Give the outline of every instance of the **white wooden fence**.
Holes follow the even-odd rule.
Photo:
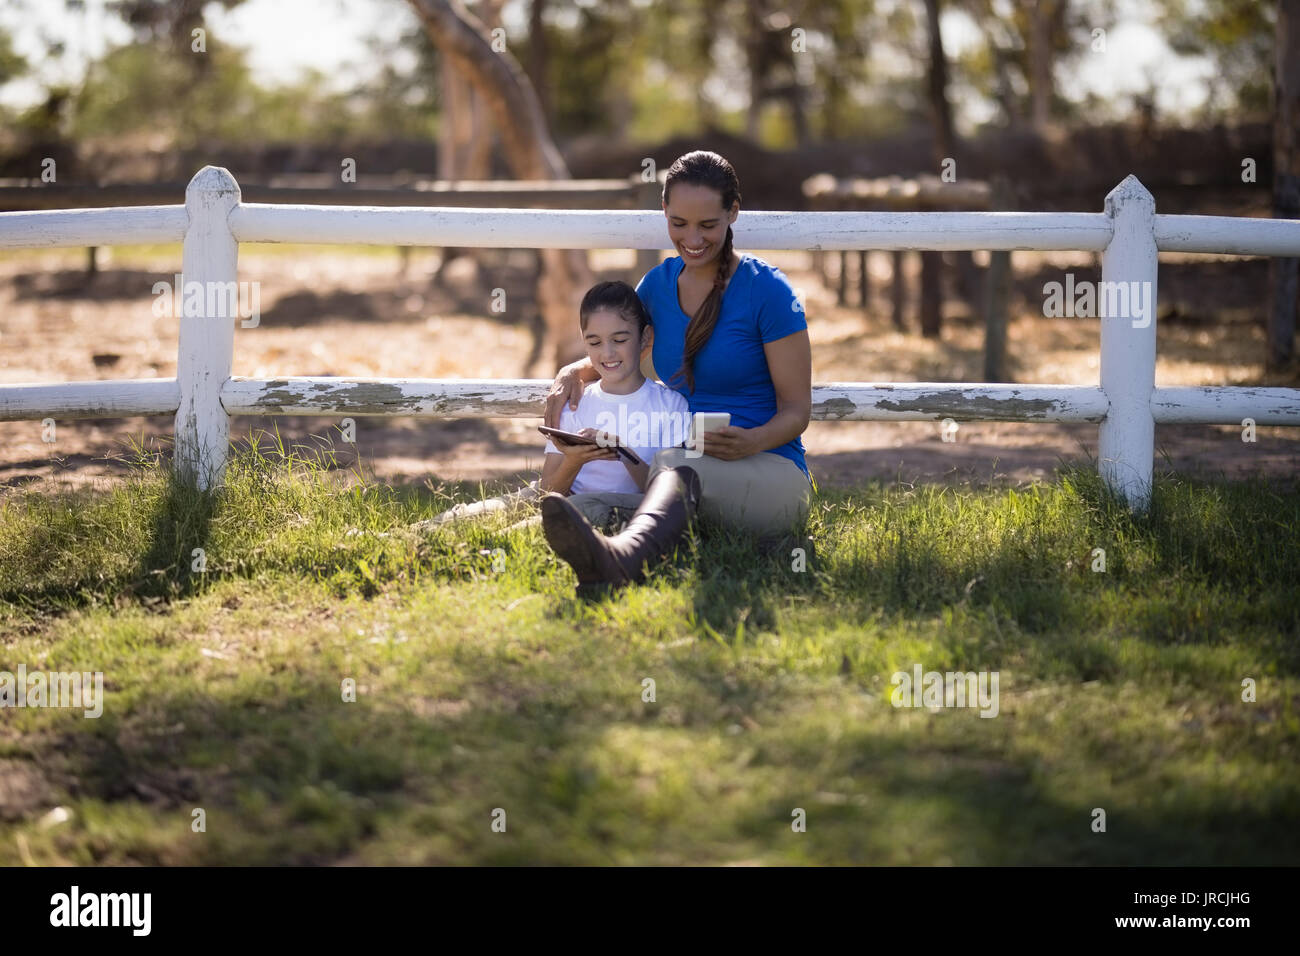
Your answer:
[[[1153,196],[1131,175],[1106,197],[1104,213],[888,212],[743,212],[734,229],[739,248],[807,250],[1077,250],[1102,252],[1102,282],[1150,282],[1152,321],[1140,326],[1127,314],[1101,317],[1100,386],[821,383],[813,386],[813,420],[928,420],[1098,423],[1100,475],[1136,510],[1146,509],[1151,491],[1155,423],[1300,425],[1300,389],[1233,387],[1155,388],[1157,251],[1300,257],[1300,221],[1155,214]],[[0,213],[0,248],[183,242],[182,283],[236,283],[238,242],[313,242],[485,247],[668,249],[665,223],[660,212],[321,206],[241,203],[239,186],[226,169],[208,166],[190,180],[184,205]],[[220,483],[229,446],[229,415],[406,415],[428,417],[538,417],[550,381],[297,377],[267,380],[231,376],[235,317],[208,302],[200,315],[181,314],[176,378],[0,386],[0,421],[175,414],[175,469],[183,480],[206,489]]]

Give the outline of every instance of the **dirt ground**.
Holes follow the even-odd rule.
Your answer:
[[[240,279],[260,282],[260,325],[236,330],[233,374],[260,377],[299,375],[544,378],[544,364],[527,364],[534,350],[528,252],[492,253],[451,263],[442,284],[433,283],[439,250],[415,250],[403,261],[397,250],[255,245],[241,247]],[[173,377],[176,369],[177,319],[153,315],[152,285],[171,278],[180,266],[180,247],[101,249],[98,274],[87,279],[83,250],[0,253],[0,384]],[[953,443],[941,442],[938,423],[813,422],[804,436],[810,468],[820,484],[838,485],[875,477],[914,482],[1022,483],[1050,478],[1059,462],[1097,456],[1097,426],[963,422]],[[888,256],[871,257],[872,307],[835,306],[834,280],[824,285],[807,253],[757,252],[784,270],[805,298],[813,347],[814,382],[981,381],[983,330],[954,290],[948,290],[942,342],[894,331],[888,317]],[[1268,286],[1266,261],[1161,255],[1156,385],[1300,385],[1300,374],[1263,375],[1263,318]],[[539,420],[433,420],[358,418],[355,450],[336,443],[344,467],[359,461],[381,480],[400,482],[527,478],[541,467]],[[1016,253],[1009,342],[1013,380],[1024,383],[1098,384],[1099,324],[1096,319],[1041,318],[1042,286],[1073,270],[1077,279],[1099,278],[1096,260],[1088,254]],[[22,486],[88,482],[122,473],[128,436],[153,449],[173,434],[170,416],[58,422],[56,443],[44,444],[40,421],[0,422],[0,495]],[[1256,443],[1242,443],[1239,427],[1159,426],[1156,433],[1157,465],[1188,474],[1268,477],[1293,481],[1300,472],[1300,434],[1293,428],[1259,427]],[[277,427],[286,439],[311,443],[338,419],[282,417],[232,419],[232,437]],[[633,254],[613,250],[593,253],[593,265],[607,277],[633,278]],[[492,312],[492,290],[505,290],[506,312]],[[914,330],[916,295],[913,273],[909,317]],[[856,277],[850,269],[850,302],[857,303]]]

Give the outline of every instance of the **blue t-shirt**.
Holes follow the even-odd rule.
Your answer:
[[[654,328],[653,365],[663,382],[687,398],[690,412],[730,412],[732,425],[751,429],[766,424],[777,412],[776,396],[763,345],[807,328],[806,317],[788,280],[782,271],[761,259],[742,253],[740,264],[724,291],[720,315],[711,336],[692,363],[696,391],[690,392],[678,371],[681,367],[686,329],[691,317],[681,309],[676,284],[684,265],[680,256],[670,257],[643,276],[636,290],[651,314]],[[791,460],[808,476],[801,439],[797,438],[768,450]]]

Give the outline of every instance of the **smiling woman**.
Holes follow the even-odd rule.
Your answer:
[[[714,152],[696,151],[678,158],[667,172],[662,201],[670,238],[678,253],[647,273],[636,289],[654,324],[653,365],[661,373],[674,369],[664,383],[686,398],[690,412],[726,412],[733,424],[705,433],[703,453],[675,447],[658,453],[649,472],[645,498],[623,532],[607,540],[588,523],[593,502],[550,494],[541,504],[548,542],[575,570],[581,587],[608,584],[621,585],[640,578],[648,562],[670,550],[697,509],[707,517],[775,539],[798,528],[806,520],[812,488],[800,438],[811,415],[811,351],[803,308],[784,274],[763,260],[734,250],[732,227],[740,211],[740,182],[730,163]],[[584,387],[601,373],[585,359],[560,371],[546,403],[546,423],[554,426],[566,404],[577,409]]]

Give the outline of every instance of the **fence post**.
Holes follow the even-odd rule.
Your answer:
[[[1099,433],[1099,472],[1107,486],[1123,495],[1132,511],[1145,511],[1150,501],[1154,454],[1154,420],[1150,404],[1154,386],[1156,350],[1156,289],[1158,254],[1154,234],[1154,198],[1135,176],[1129,175],[1105,197],[1105,214],[1112,220],[1113,234],[1102,256],[1102,282],[1096,293],[1097,314],[1101,317],[1100,383],[1110,407]]]
[[[906,331],[905,310],[907,294],[905,274],[905,266],[904,251],[895,249],[892,253],[892,279],[891,284],[892,322],[895,329],[899,331]]]
[[[230,212],[240,201],[240,188],[227,169],[207,165],[193,177],[186,189],[186,207],[189,219],[183,242],[181,287],[174,290],[173,299],[180,317],[177,373],[180,401],[175,420],[174,466],[177,477],[186,484],[204,491],[221,483],[229,440],[229,417],[220,401],[221,386],[231,377],[234,329],[238,313],[237,257],[238,245],[227,222]]]
[[[1013,276],[1010,250],[989,251],[989,265],[985,271],[982,302],[985,328],[984,357],[984,382],[1006,382],[1010,380],[1009,364],[1007,360],[1007,347],[1008,299]],[[993,210],[1008,211],[1014,206],[1014,196],[1008,178],[1000,172],[991,178],[991,197]]]

